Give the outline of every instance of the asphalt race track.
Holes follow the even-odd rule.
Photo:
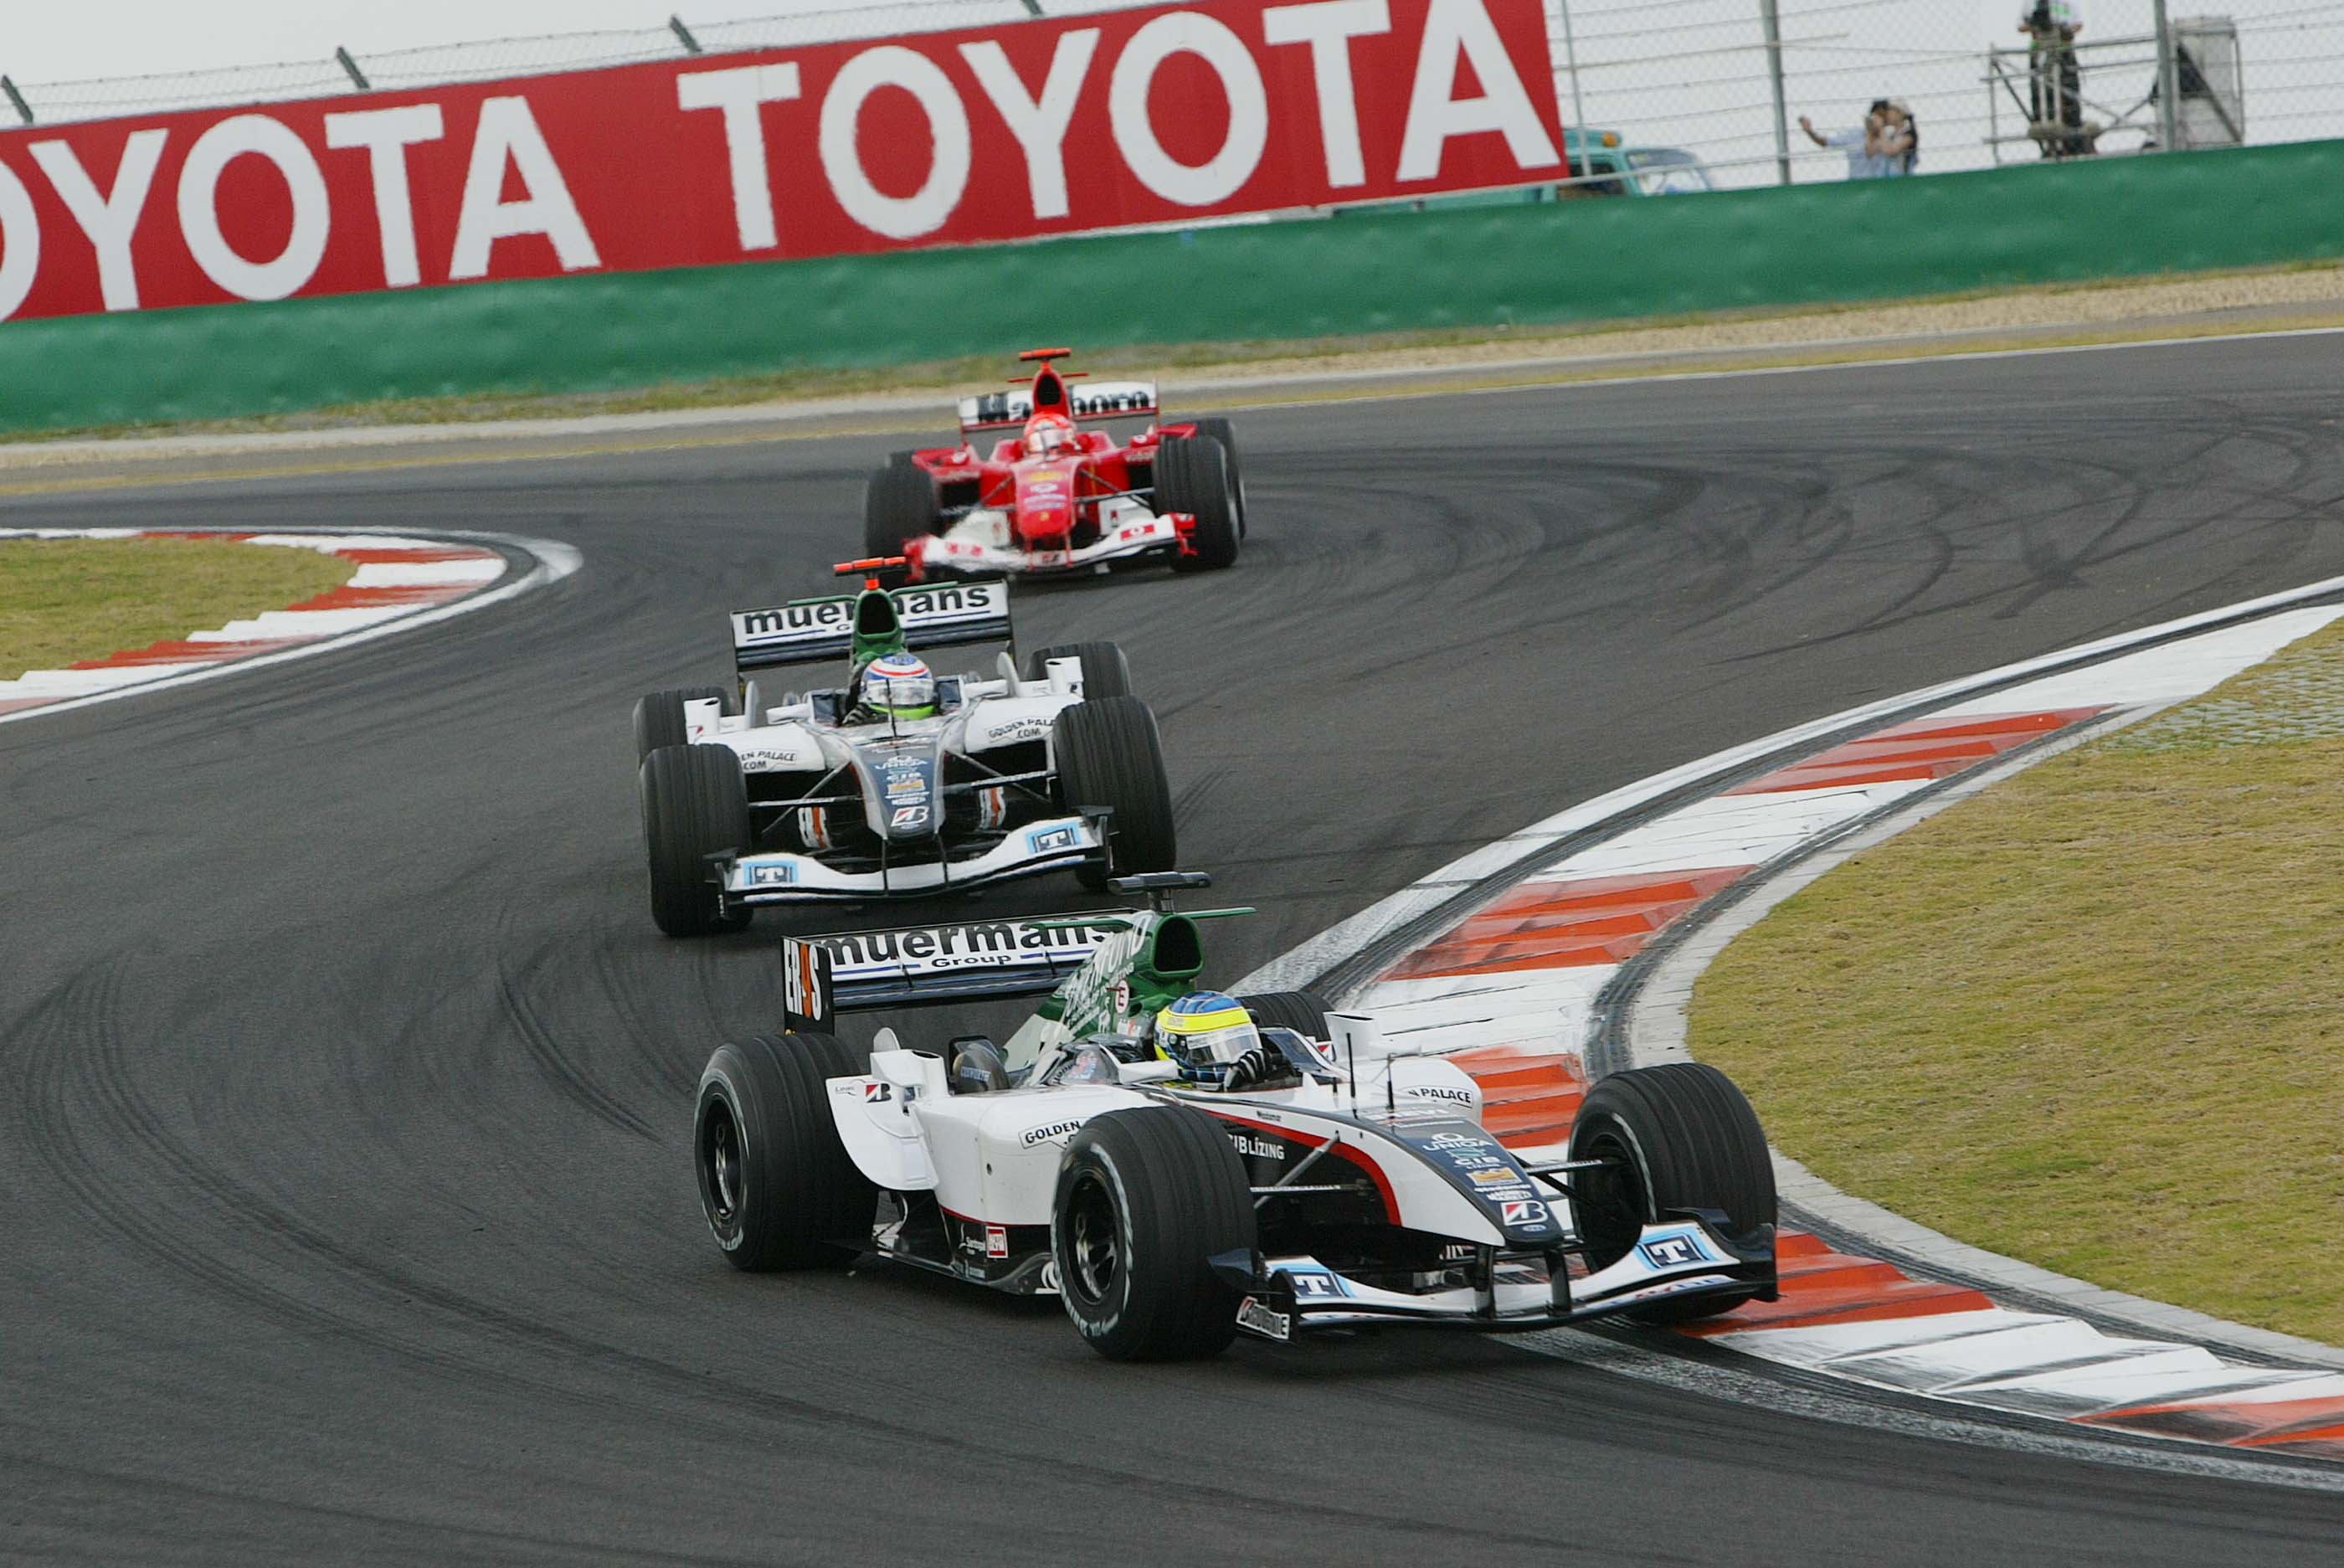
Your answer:
[[[2344,1547],[2344,1496],[2076,1462],[1849,1427],[1704,1399],[1478,1338],[1397,1334],[1172,1367],[1109,1366],[1083,1347],[1054,1302],[1014,1302],[883,1265],[853,1276],[740,1277],[706,1239],[684,1148],[692,1084],[713,1042],[778,1016],[773,923],[706,945],[659,938],[644,895],[627,709],[638,692],[723,672],[723,611],[817,589],[829,561],[855,551],[861,478],[900,437],[107,492],[0,505],[7,525],[487,528],[576,543],[586,567],[550,592],[366,649],[0,728],[0,1559],[102,1563],[2332,1563]],[[1164,722],[1187,859],[1263,917],[1216,926],[1228,978],[1487,839],[1615,784],[1862,700],[2344,572],[2344,339],[2307,339],[1268,410],[1239,419],[1256,529],[1237,571],[1209,579],[1153,572],[1022,595],[1024,642],[1118,636]]]

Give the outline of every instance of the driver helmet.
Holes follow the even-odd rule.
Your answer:
[[[1075,435],[1072,420],[1063,413],[1046,412],[1036,414],[1028,421],[1025,439],[1027,456],[1046,457],[1055,455],[1070,444]]]
[[[934,717],[938,712],[935,680],[925,663],[914,655],[905,652],[883,655],[866,666],[862,681],[861,702],[865,708],[897,720],[915,720]]]
[[[1247,1009],[1229,995],[1213,991],[1198,991],[1182,996],[1157,1013],[1154,1040],[1158,1056],[1177,1065],[1183,1079],[1217,1086],[1234,1063],[1262,1045],[1262,1036]]]

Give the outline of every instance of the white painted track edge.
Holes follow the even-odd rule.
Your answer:
[[[267,653],[204,665],[177,673],[0,714],[0,725],[34,720],[100,703],[227,677],[349,648],[493,606],[568,577],[583,566],[582,553],[568,543],[490,531],[389,528],[340,528],[317,531],[342,535],[442,541],[490,545],[526,557],[529,568],[480,592],[434,604],[420,605],[413,612],[384,622]],[[174,530],[175,533],[211,531],[242,534],[248,530]],[[30,534],[34,530],[5,530],[0,535]]]

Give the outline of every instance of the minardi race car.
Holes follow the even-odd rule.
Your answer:
[[[1406,1322],[1493,1332],[1532,1330],[1607,1315],[1679,1321],[1775,1294],[1775,1195],[1763,1136],[1746,1099],[1715,1068],[1683,1063],[1607,1077],[1587,1095],[1562,1160],[1521,1158],[1483,1130],[1476,1082],[1430,1047],[1394,1050],[1369,1015],[1333,1013],[1308,992],[1240,997],[1280,1059],[1254,1089],[1198,1088],[1152,1047],[1153,1012],[1192,988],[1203,964],[1199,921],[1248,911],[1169,912],[1168,893],[1208,879],[1171,872],[1114,880],[1115,891],[1149,894],[1152,908],[785,940],[783,1032],[719,1047],[701,1080],[693,1139],[698,1188],[714,1239],[736,1268],[755,1270],[842,1263],[867,1251],[1015,1294],[1057,1294],[1086,1340],[1112,1359],[1209,1355],[1243,1332],[1282,1342],[1313,1330]],[[838,1012],[1046,993],[1049,997],[1004,1047],[971,1035],[908,1048],[883,1027],[866,1067],[831,1030]]]
[[[1107,571],[1112,565],[1160,558],[1180,572],[1227,567],[1235,561],[1246,528],[1245,497],[1234,433],[1222,418],[1151,425],[1123,445],[1083,422],[1156,417],[1159,408],[1153,382],[1074,383],[1080,376],[1055,366],[1070,349],[1044,348],[1020,356],[1040,366],[1015,391],[965,398],[959,405],[961,445],[900,452],[867,483],[865,546],[874,557],[904,556],[911,580],[975,574],[1048,574]],[[983,454],[974,438],[996,430],[1013,432]]]
[[[1045,647],[1017,666],[1005,582],[995,580],[814,598],[732,615],[735,685],[665,691],[642,698],[634,712],[641,801],[655,922],[672,936],[739,928],[761,905],[933,895],[1070,868],[1096,887],[1111,871],[1159,871],[1174,865],[1176,834],[1157,725],[1114,642]],[[1005,642],[994,674],[933,678],[934,702],[925,717],[869,712],[858,701],[867,670],[926,647]],[[754,673],[834,657],[848,662],[844,688],[770,693]],[[842,572],[889,564],[854,561]]]

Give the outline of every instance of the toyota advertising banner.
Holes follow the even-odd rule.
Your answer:
[[[1561,177],[1561,142],[1540,0],[1313,0],[1281,5],[1217,1],[327,100],[22,129],[0,136],[0,318],[55,317],[612,270],[637,270],[1000,241]]]

